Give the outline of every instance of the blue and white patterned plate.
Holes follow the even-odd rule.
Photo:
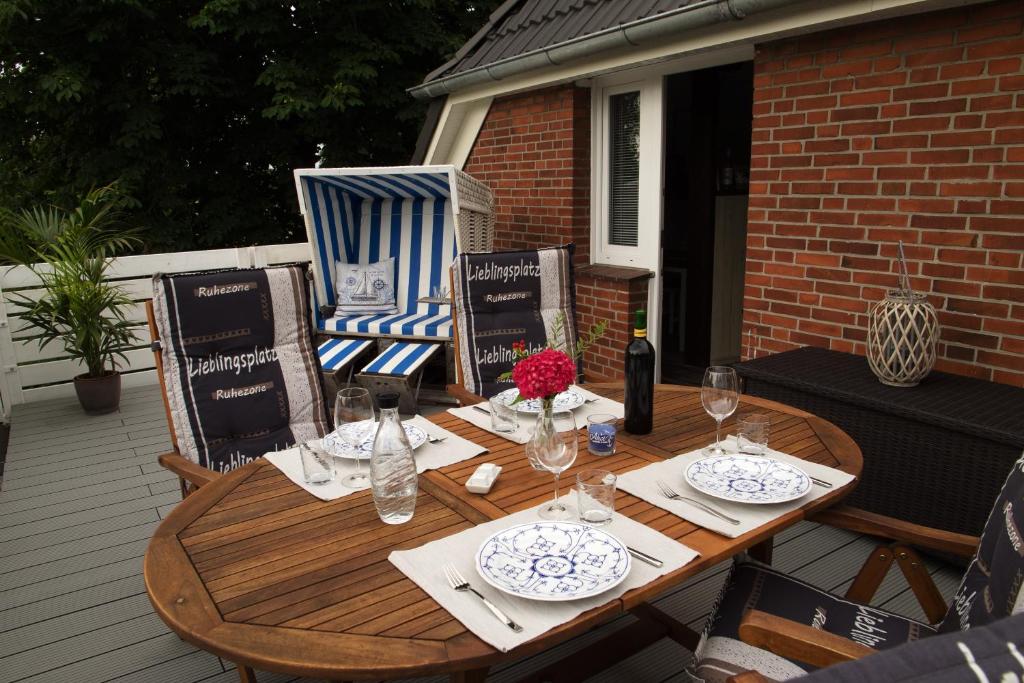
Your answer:
[[[583,394],[571,388],[566,391],[556,395],[553,404],[554,411],[570,411],[584,404],[585,400]],[[515,408],[520,412],[537,414],[542,411],[542,399],[528,399],[516,404]],[[497,397],[506,405],[510,405],[519,395],[518,389],[512,388],[499,393]]]
[[[371,429],[365,430],[362,423],[344,424],[340,429],[330,433],[323,438],[322,445],[327,452],[335,456],[348,459],[367,460],[371,457],[374,439],[376,435],[377,423],[373,424]],[[413,451],[428,440],[426,432],[419,427],[403,422],[403,426]],[[339,433],[343,431],[358,434],[361,430],[367,432],[363,440],[357,448],[353,448]]]
[[[485,581],[501,591],[524,598],[545,601],[567,601],[594,596],[617,586],[629,573],[632,561],[626,548],[618,539],[603,531],[583,524],[570,522],[539,521],[509,528],[496,533],[483,542],[477,554],[477,570]]]
[[[684,475],[687,482],[696,489],[708,495],[734,502],[765,504],[786,502],[803,496],[811,487],[811,482],[807,474],[795,466],[763,456],[737,454],[706,457],[691,463],[686,469]]]

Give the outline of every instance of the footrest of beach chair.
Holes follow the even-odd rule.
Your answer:
[[[440,343],[405,341],[396,341],[368,364],[356,376],[357,382],[369,390],[374,397],[382,393],[397,392],[400,396],[399,408],[400,412],[409,414],[417,412],[417,400],[422,371],[427,361],[435,355],[442,347]]]
[[[375,341],[371,339],[355,339],[333,338],[319,345],[317,351],[324,379],[326,399],[333,402],[333,397],[342,386],[351,382],[353,372],[360,361],[365,361],[376,349]]]

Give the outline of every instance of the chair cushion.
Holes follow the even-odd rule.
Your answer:
[[[728,677],[747,670],[755,670],[774,680],[783,680],[799,676],[814,669],[810,665],[790,660],[741,642],[738,635],[739,622],[748,610],[756,609],[848,638],[872,648],[883,649],[934,634],[933,628],[914,620],[879,609],[846,600],[759,563],[746,561],[734,566],[720,596],[716,609],[709,621],[695,654],[694,671],[696,677],[709,683],[725,681]]]
[[[394,282],[395,276],[395,258],[391,258],[368,264],[360,264],[336,262],[337,294],[337,312],[352,314],[381,313],[397,313],[396,299]]]
[[[225,472],[263,455],[322,435],[329,431],[316,350],[312,339],[305,267],[290,266],[262,269],[154,276],[154,318],[161,338],[163,371],[168,402],[180,453],[192,461],[217,472]]]
[[[570,245],[534,250],[460,254],[453,265],[453,301],[455,305],[459,353],[457,360],[461,369],[460,377],[465,388],[473,394],[489,397],[513,385],[497,381],[498,377],[511,369],[515,361],[512,342],[525,341],[529,352],[539,351],[547,345],[553,323],[562,313],[563,327],[557,334],[568,344],[575,345],[577,334],[575,322],[575,289],[572,261],[574,246]]]
[[[944,634],[900,646],[854,661],[828,667],[800,679],[800,683],[868,683],[874,681],[910,683],[960,683],[964,681],[1019,681],[1024,668],[1024,614],[1005,618],[962,632]]]
[[[452,323],[449,306],[443,305],[419,304],[411,311],[394,314],[377,314],[361,315],[339,314],[322,322],[323,331],[351,334],[379,334],[440,339],[451,339]]]
[[[963,630],[988,623],[1019,612],[1024,608],[1024,540],[1024,455],[1011,470],[983,529],[977,554],[968,567],[946,615],[939,627],[940,632]]]

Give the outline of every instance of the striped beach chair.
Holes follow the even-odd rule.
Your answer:
[[[390,372],[407,398],[419,384],[422,365],[453,337],[450,304],[424,300],[437,288],[448,289],[448,269],[458,252],[490,249],[493,231],[493,200],[487,187],[451,166],[328,169],[304,169],[295,171],[298,196],[312,251],[317,328],[323,335],[359,338],[395,339],[413,344],[402,352],[419,353],[414,373],[405,375],[407,364],[391,362],[399,352],[390,345],[368,366],[378,369],[359,373],[379,378]],[[336,313],[336,263],[363,264],[394,258],[397,313],[356,314]],[[332,358],[327,355],[337,347],[322,345],[321,361],[325,368]]]

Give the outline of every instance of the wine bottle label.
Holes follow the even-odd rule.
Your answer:
[[[646,329],[635,329],[634,332],[634,337],[640,338],[644,338],[648,335]]]

